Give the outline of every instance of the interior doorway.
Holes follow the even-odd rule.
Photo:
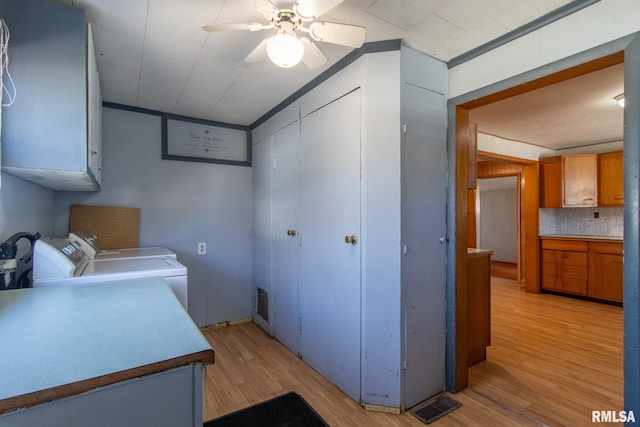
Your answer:
[[[475,149],[469,145],[471,139],[469,113],[472,109],[556,83],[624,62],[624,52],[618,52],[577,66],[572,67],[481,97],[471,97],[468,102],[455,103],[455,116],[451,118],[455,125],[453,129],[455,142],[456,185],[455,192],[455,244],[455,268],[453,272],[455,304],[453,308],[455,320],[455,334],[449,342],[455,347],[455,358],[454,365],[448,375],[448,388],[453,391],[459,391],[468,385],[467,347],[466,343],[467,327],[467,267],[466,254],[470,239],[469,225],[470,211],[469,194],[466,183],[469,183],[470,165],[475,163],[470,160]],[[539,197],[538,186],[538,170],[537,161],[533,164],[523,166],[522,180],[530,184],[525,186],[526,190],[522,195],[523,216],[522,225],[522,244],[523,252],[522,261],[524,286],[527,292],[540,293],[539,273],[538,214]]]
[[[520,218],[520,195],[518,183],[519,175],[511,175],[501,177],[479,178],[477,186],[475,203],[476,219],[476,248],[492,250],[491,263],[491,276],[501,277],[519,281],[520,252],[520,234],[519,230]]]

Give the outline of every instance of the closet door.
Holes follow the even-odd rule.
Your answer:
[[[299,149],[300,127],[299,122],[295,122],[275,133],[273,142],[272,187],[273,273],[274,307],[274,337],[297,355],[299,353],[298,275],[298,255],[299,239],[298,226],[299,204]]]
[[[303,118],[301,124],[301,203],[300,226],[301,236],[299,281],[301,324],[301,356],[305,361],[356,401],[360,401],[361,322],[360,225],[360,90],[355,90]]]
[[[403,243],[402,272],[403,306],[405,326],[405,393],[404,406],[408,408],[444,389],[445,348],[445,248],[444,240],[446,225],[446,98],[441,94],[405,83],[403,90],[403,113],[406,129],[403,140],[402,207],[402,239]]]

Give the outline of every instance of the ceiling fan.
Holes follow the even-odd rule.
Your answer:
[[[361,26],[327,22],[316,21],[317,18],[345,0],[298,0],[294,2],[285,2],[286,7],[279,7],[268,0],[263,0],[257,7],[269,22],[265,24],[252,22],[248,23],[202,25],[203,30],[210,32],[237,30],[257,31],[270,29],[275,30],[270,36],[261,41],[255,49],[245,58],[245,62],[259,62],[264,60],[267,56],[277,65],[283,68],[289,68],[296,65],[301,61],[310,69],[314,69],[323,65],[328,59],[313,41],[319,41],[357,48],[363,45],[366,34],[366,28]],[[300,36],[295,32],[300,32],[309,36]]]

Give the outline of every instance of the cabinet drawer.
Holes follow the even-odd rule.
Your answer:
[[[582,295],[586,295],[587,291],[587,281],[578,279],[542,275],[542,288],[545,289]]]
[[[542,249],[547,249],[564,250],[580,252],[587,252],[588,248],[588,241],[568,240],[542,239],[541,245]]]
[[[567,266],[565,265],[576,266],[586,268],[588,264],[588,254],[585,252],[577,252],[557,250],[542,250],[542,259],[543,263],[556,264],[560,266]]]
[[[619,255],[623,255],[623,243],[613,243],[609,242],[605,243],[591,242],[589,245],[590,251],[593,253],[598,253]]]
[[[542,268],[542,275],[549,276],[561,278],[569,278],[583,280],[588,280],[588,270],[586,266],[581,266],[561,264],[544,262]]]

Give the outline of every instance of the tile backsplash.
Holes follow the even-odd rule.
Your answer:
[[[539,211],[539,231],[541,235],[553,234],[568,235],[605,236],[623,236],[623,207],[610,207],[602,208],[571,208],[545,209],[541,208]],[[596,212],[599,214],[599,218],[594,218]]]

